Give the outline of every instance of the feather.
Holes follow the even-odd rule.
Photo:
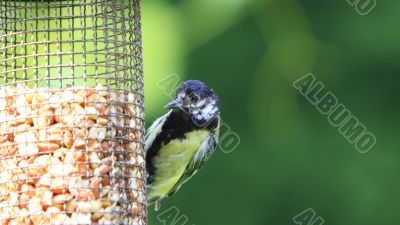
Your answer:
[[[155,139],[160,132],[161,134],[162,128],[166,120],[169,116],[171,114],[172,110],[171,110],[163,116],[159,118],[147,129],[145,139],[145,152],[147,152],[149,147],[153,145],[152,144]]]
[[[198,172],[207,161],[214,152],[217,146],[217,136],[213,135],[207,139],[207,140],[202,143],[198,151],[196,152],[191,161],[185,170],[184,174],[182,176],[176,184],[171,190],[168,194],[168,196],[170,196],[176,193],[182,185]]]

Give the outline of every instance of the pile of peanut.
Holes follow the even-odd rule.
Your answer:
[[[31,89],[23,85],[0,87],[0,222],[5,225],[30,224],[145,224],[145,217],[140,214],[145,206],[144,179],[144,160],[142,150],[143,136],[139,126],[142,121],[141,109],[135,104],[135,98],[132,93],[117,91],[108,91],[100,86],[93,88],[75,87],[69,86],[63,89]]]

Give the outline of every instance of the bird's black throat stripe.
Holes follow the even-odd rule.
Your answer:
[[[161,132],[157,136],[153,142],[148,148],[146,156],[146,168],[149,175],[148,183],[153,183],[152,179],[151,179],[155,172],[155,168],[152,162],[153,157],[157,155],[160,150],[161,146],[168,144],[172,140],[183,139],[187,133],[197,130],[209,130],[213,134],[218,126],[219,120],[219,115],[215,116],[211,121],[204,126],[202,126],[195,122],[190,115],[179,110],[173,110],[166,119],[161,129]]]

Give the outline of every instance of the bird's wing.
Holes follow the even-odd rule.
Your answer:
[[[181,178],[180,178],[176,184],[171,190],[168,195],[169,196],[170,196],[177,192],[181,185],[185,183],[187,181],[201,168],[214,152],[217,146],[218,138],[217,134],[213,134],[215,135],[212,135],[206,140],[201,144],[200,149],[196,152]]]
[[[150,148],[151,145],[157,136],[162,130],[162,126],[164,125],[165,121],[171,113],[171,111],[170,111],[163,116],[159,118],[147,129],[145,137],[145,152],[147,152],[148,148]]]

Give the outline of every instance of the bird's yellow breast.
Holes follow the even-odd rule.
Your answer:
[[[209,132],[204,130],[198,131],[193,131],[187,134],[183,139],[170,141],[169,143],[161,147],[159,153],[153,160],[153,164],[156,168],[155,173],[155,179],[151,186],[149,187],[148,191],[148,195],[149,199],[158,196],[162,198],[168,195],[171,190],[179,180],[183,174],[186,168],[192,159],[193,155],[198,151],[202,143],[207,140],[209,136]]]

